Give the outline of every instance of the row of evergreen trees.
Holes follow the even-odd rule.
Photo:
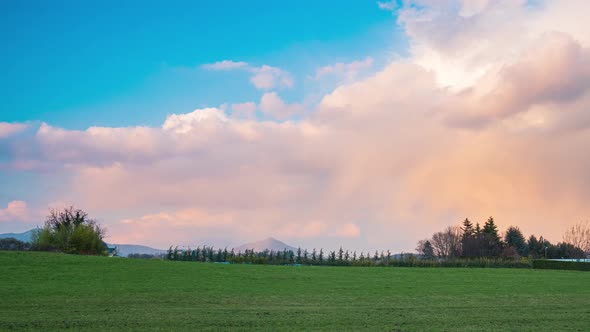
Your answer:
[[[242,252],[204,246],[186,250],[170,247],[165,258],[169,260],[217,263],[288,265],[358,266],[425,267],[478,267],[531,268],[531,260],[509,260],[497,258],[447,259],[426,259],[413,254],[391,255],[390,251],[384,252],[366,253],[362,252],[359,254],[341,249],[337,251],[330,251],[326,254],[322,249],[309,251],[299,248],[295,251],[285,249],[281,251],[267,250],[260,252],[249,250]]]
[[[345,250],[341,248],[337,251],[330,251],[326,252],[322,249],[317,250],[315,248],[311,251],[299,248],[295,251],[285,249],[281,251],[269,250],[258,252],[251,250],[236,253],[234,249],[231,250],[204,246],[194,249],[187,248],[186,250],[170,247],[165,258],[169,260],[185,261],[243,263],[281,265],[292,264],[315,265],[328,265],[339,266],[387,264],[387,262],[393,259],[390,250],[386,251],[370,253],[360,252]],[[406,258],[414,255],[406,254]]]
[[[481,228],[479,223],[474,224],[466,218],[461,227],[449,227],[445,231],[435,233],[431,239],[420,241],[417,250],[424,258],[450,258],[499,257],[509,259],[516,259],[520,257],[541,258],[585,258],[586,254],[582,249],[568,243],[562,242],[554,245],[542,237],[538,238],[531,234],[527,241],[518,227],[512,226],[508,228],[503,239],[500,236],[493,217],[490,217]]]

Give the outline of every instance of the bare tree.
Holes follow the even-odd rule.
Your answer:
[[[448,226],[444,231],[433,234],[432,240],[430,241],[434,250],[434,254],[438,257],[443,258],[447,258],[458,257],[461,253],[462,233],[461,229],[457,226]]]
[[[583,250],[587,254],[585,255],[590,255],[590,222],[586,221],[574,225],[567,229],[563,237],[563,242],[571,244]]]

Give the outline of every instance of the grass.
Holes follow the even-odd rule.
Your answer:
[[[153,330],[176,331],[262,330],[401,331],[480,331],[484,330],[521,331],[587,331],[590,327],[590,276],[589,272],[517,269],[393,268],[264,266],[258,265],[227,265],[80,256],[33,252],[0,252],[0,330],[58,330],[67,329],[90,331]]]

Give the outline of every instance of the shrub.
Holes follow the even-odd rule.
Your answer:
[[[14,238],[2,238],[4,239],[0,239],[0,250],[18,250],[20,251],[25,250],[29,250],[31,246],[29,243],[20,241]]]
[[[94,220],[88,218],[88,214],[81,210],[76,210],[72,206],[61,211],[52,210],[45,223],[44,227],[33,234],[32,245],[32,250],[51,251],[60,251],[68,253],[103,255],[106,254],[106,247],[103,241],[104,231]]]
[[[544,260],[533,260],[533,269],[548,269],[567,270],[590,271],[590,263],[586,262],[566,261]]]

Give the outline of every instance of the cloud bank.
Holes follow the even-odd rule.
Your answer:
[[[78,205],[96,212],[116,210],[125,211],[125,218],[106,221],[115,242],[140,242],[157,245],[204,243],[228,246],[273,235],[296,245],[374,249],[413,250],[415,241],[467,217],[480,222],[492,214],[501,226],[518,225],[525,231],[559,239],[566,226],[589,217],[590,185],[590,115],[590,30],[588,25],[563,18],[576,17],[588,5],[585,1],[553,2],[534,7],[523,1],[423,1],[404,2],[397,17],[410,39],[410,57],[392,61],[367,78],[338,86],[313,107],[286,103],[274,92],[265,92],[258,103],[231,104],[231,116],[220,107],[167,116],[161,127],[90,128],[74,132],[42,123],[32,140],[36,148],[24,150],[15,145],[7,164],[43,165],[44,170],[68,168],[71,185],[60,200],[76,199]],[[288,85],[275,70],[239,62],[223,61],[204,67],[211,70],[251,70],[253,84],[262,89]],[[336,64],[322,71],[326,73],[354,68],[343,64]],[[274,120],[254,120],[257,108]]]

